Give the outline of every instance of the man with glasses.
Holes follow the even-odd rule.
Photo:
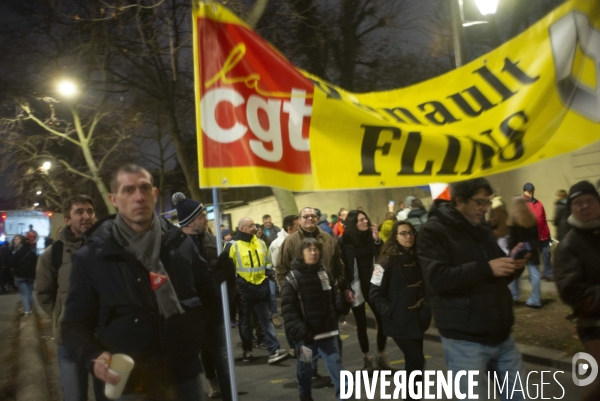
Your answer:
[[[270,355],[268,359],[269,364],[277,362],[288,356],[287,350],[281,349],[276,337],[275,329],[270,317],[270,292],[269,281],[266,274],[267,268],[271,266],[268,250],[265,243],[256,237],[256,225],[251,218],[245,217],[238,222],[238,232],[232,241],[224,248],[236,266],[238,288],[242,298],[242,306],[240,310],[240,319],[239,332],[242,340],[243,356],[244,363],[253,361],[252,350],[253,344],[251,319],[252,311],[256,312],[265,337],[264,340]]]
[[[544,266],[544,274],[543,279],[549,281],[553,281],[553,276],[551,262],[551,253],[550,248],[552,240],[550,234],[550,230],[547,221],[544,207],[542,203],[534,197],[535,188],[532,183],[526,183],[523,187],[524,198],[530,211],[534,214],[538,223],[538,249],[541,254]],[[531,268],[538,269],[537,265]],[[538,282],[539,280],[539,271],[538,273]]]
[[[488,370],[494,370],[501,381],[508,377],[509,384],[502,391],[502,399],[507,400],[511,396],[508,392],[514,387],[517,374],[524,374],[522,359],[510,334],[513,323],[512,297],[507,285],[522,273],[526,260],[507,257],[499,247],[491,231],[483,222],[490,205],[493,192],[489,183],[483,177],[451,184],[451,202],[434,204],[430,212],[430,218],[418,232],[417,250],[427,289],[431,297],[432,312],[441,336],[447,366],[454,374],[462,370],[477,370],[480,374],[474,378],[480,381],[474,392],[480,395],[479,400],[486,394],[486,379]],[[468,394],[467,377],[461,377],[459,386],[462,393]],[[515,392],[512,400],[523,400],[522,396]]]
[[[300,245],[303,239],[309,237],[316,238],[323,246],[322,262],[334,280],[340,285],[343,283],[344,271],[344,266],[340,256],[340,249],[337,240],[330,235],[326,233],[318,227],[318,218],[314,208],[306,207],[300,211],[299,218],[299,229],[286,237],[281,246],[275,266],[277,281],[280,285],[290,271],[290,266],[292,261],[300,251]]]
[[[578,334],[584,346],[586,352],[592,355],[596,361],[600,360],[600,266],[598,262],[600,258],[600,197],[597,191],[591,183],[586,181],[581,181],[570,188],[568,198],[568,206],[571,212],[568,222],[573,227],[559,244],[555,252],[554,266],[556,273],[556,282],[561,298],[573,308],[573,317],[576,318]],[[600,396],[600,379],[595,379],[593,383],[586,388],[586,393],[580,400],[598,400]]]

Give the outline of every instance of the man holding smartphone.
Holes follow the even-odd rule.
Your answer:
[[[433,315],[441,336],[447,367],[455,373],[462,370],[477,370],[480,374],[476,377],[481,383],[475,388],[480,397],[485,395],[485,378],[489,368],[495,370],[500,378],[508,376],[509,385],[503,389],[502,399],[508,399],[507,391],[513,387],[518,374],[524,373],[522,358],[510,333],[514,321],[512,299],[508,284],[522,274],[527,258],[516,259],[506,256],[499,247],[490,229],[484,223],[485,216],[492,203],[493,192],[489,183],[483,177],[451,184],[451,202],[434,204],[430,212],[430,218],[421,228],[417,242],[417,251],[427,289],[430,294]],[[465,376],[459,384],[462,393],[467,393],[468,384]],[[509,253],[514,255],[523,244],[519,245]],[[513,400],[522,399],[514,392]]]

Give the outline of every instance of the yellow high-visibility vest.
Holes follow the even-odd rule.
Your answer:
[[[229,252],[229,256],[234,262],[236,266],[236,270],[237,274],[249,283],[257,285],[262,283],[266,277],[266,269],[271,267],[271,263],[268,251],[264,242],[253,235],[251,242],[239,241],[231,240],[232,245]]]

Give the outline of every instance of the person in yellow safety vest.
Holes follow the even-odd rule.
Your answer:
[[[245,217],[238,222],[238,232],[234,238],[225,248],[236,267],[238,288],[242,298],[242,305],[240,311],[239,333],[242,340],[243,356],[243,362],[253,361],[252,350],[253,345],[251,319],[252,309],[256,313],[265,336],[264,340],[270,355],[268,359],[269,364],[275,363],[289,356],[286,349],[281,349],[276,337],[275,329],[270,317],[270,290],[267,275],[267,267],[272,267],[266,244],[255,236],[256,226],[251,218]]]

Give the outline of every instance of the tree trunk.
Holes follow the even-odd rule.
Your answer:
[[[282,217],[282,218],[288,215],[298,215],[299,210],[292,192],[281,188],[272,187],[272,190],[279,207]]]

